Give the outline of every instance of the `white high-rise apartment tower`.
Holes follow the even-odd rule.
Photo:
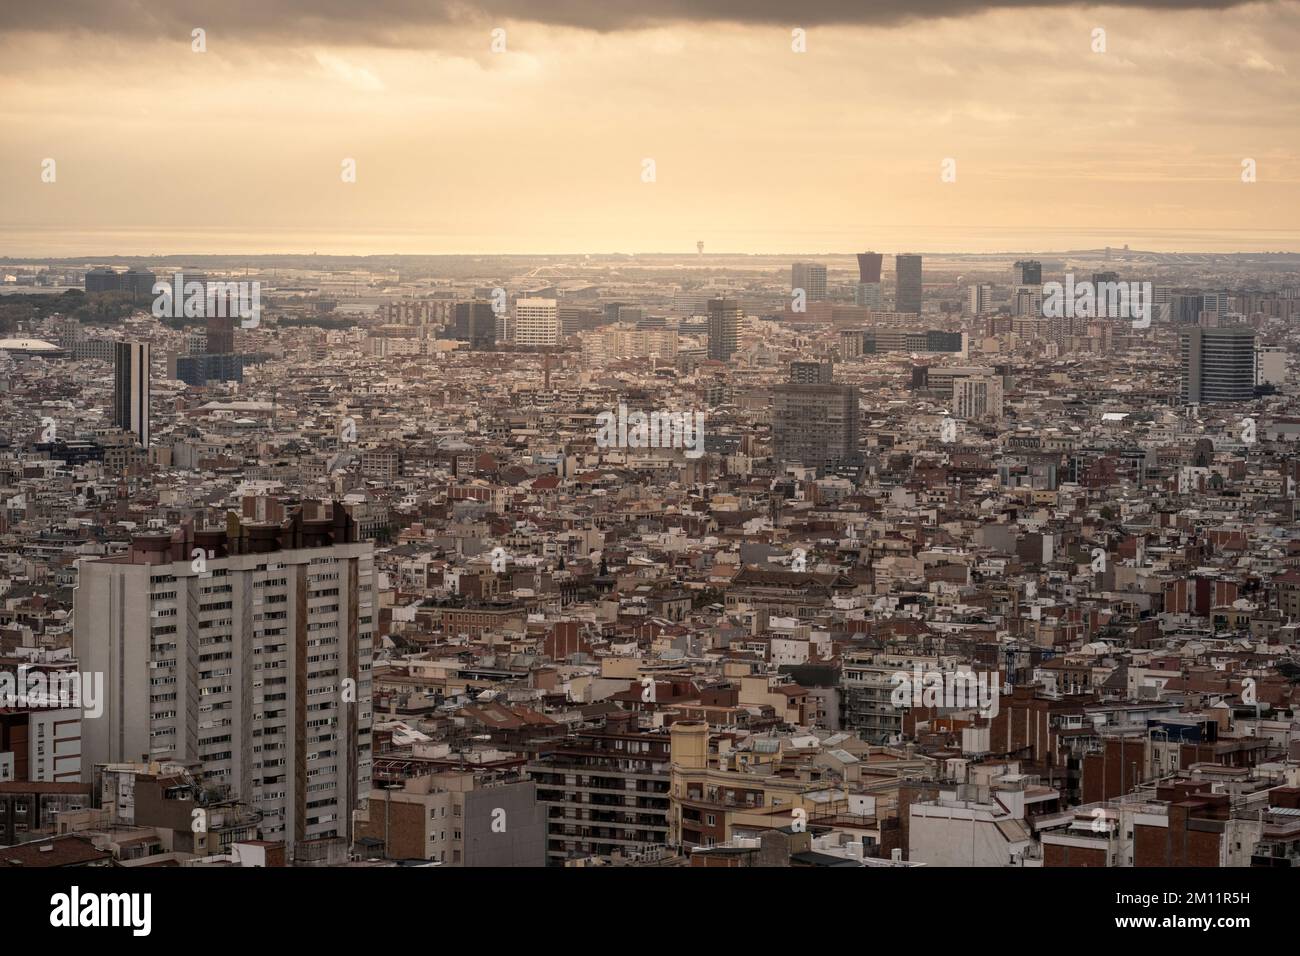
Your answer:
[[[75,646],[81,669],[104,673],[103,717],[83,720],[83,782],[90,782],[95,763],[174,760],[198,765],[197,782],[263,812],[261,837],[293,842],[331,836],[351,838],[352,811],[369,790],[371,774],[371,658],[376,616],[372,544],[356,542],[356,525],[338,504],[331,517],[303,521],[299,512],[282,524],[240,522],[231,514],[227,529],[138,535],[123,555],[81,562],[74,598]]]

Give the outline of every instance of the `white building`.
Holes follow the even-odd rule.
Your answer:
[[[591,361],[599,363],[629,358],[643,358],[654,357],[675,358],[678,351],[678,333],[676,329],[639,329],[618,325],[580,333],[584,357]]]
[[[560,326],[556,299],[525,298],[517,300],[515,307],[514,341],[517,346],[554,346],[560,343]]]
[[[995,375],[955,376],[952,383],[953,415],[961,420],[981,419],[999,419],[1003,413],[1003,393],[1001,377]]]
[[[992,308],[993,286],[988,283],[979,283],[969,287],[969,296],[968,309],[971,314],[976,316],[985,314]]]
[[[1258,346],[1256,350],[1256,385],[1283,385],[1286,380],[1287,362],[1286,349],[1281,346]]]
[[[168,535],[138,535],[125,556],[82,562],[74,595],[75,645],[82,668],[106,674],[103,717],[82,721],[83,781],[95,764],[169,760],[201,763],[201,785],[218,788],[263,812],[263,838],[292,842],[328,836],[350,837],[352,811],[370,789],[371,657],[376,614],[372,544],[354,542],[355,528],[348,519],[296,522],[285,529],[265,524],[243,526],[238,538],[202,531],[191,541],[172,541]],[[280,543],[297,535],[304,546],[280,550]],[[203,559],[190,557],[196,542]]]

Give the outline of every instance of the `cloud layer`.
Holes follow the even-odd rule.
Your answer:
[[[83,30],[102,35],[136,39],[167,34],[185,34],[196,27],[250,41],[258,38],[414,47],[436,42],[436,32],[444,27],[512,21],[599,31],[613,31],[679,24],[725,23],[746,25],[817,26],[892,26],[920,20],[970,16],[994,10],[1058,8],[1081,9],[1077,0],[809,0],[794,5],[788,0],[487,0],[256,0],[164,0],[144,5],[135,0],[70,0],[30,5],[6,27],[12,31],[46,32]],[[1172,11],[1223,10],[1244,5],[1245,0],[1125,0],[1124,8]]]
[[[426,11],[425,3],[314,4],[315,18],[279,20],[292,5],[236,2],[194,22],[207,30],[207,53],[191,53],[189,26],[173,4],[157,15],[111,2],[83,8],[86,30],[44,29],[0,35],[0,254],[203,252],[575,252],[692,250],[700,239],[712,251],[996,250],[1133,244],[1151,248],[1300,248],[1293,210],[1300,207],[1300,4],[1294,0],[1210,10],[1004,6],[962,16],[895,22],[887,29],[858,25],[807,26],[807,52],[793,52],[787,23],[682,23],[609,31],[509,21],[506,53],[490,52],[490,33],[505,7]],[[532,14],[598,26],[591,4],[530,6]],[[98,17],[130,37],[107,40],[89,26]],[[286,33],[257,37],[240,14]],[[749,19],[775,15],[765,1],[744,8]],[[344,159],[356,160],[356,183],[339,179]],[[1258,182],[1241,182],[1244,159],[1255,160]],[[381,28],[401,42],[374,44],[366,33]],[[57,183],[40,178],[46,158],[57,160]],[[68,19],[32,5],[32,22]],[[742,9],[705,3],[691,17]],[[640,177],[645,158],[656,160],[656,182]],[[956,182],[940,177],[944,159],[955,160]],[[419,46],[408,23],[419,20],[429,39]],[[845,16],[847,7],[821,5],[814,14]],[[1095,51],[1096,29],[1106,30],[1105,52]],[[931,15],[960,7],[929,3]],[[615,3],[606,23],[630,8]],[[900,8],[872,6],[873,18]]]

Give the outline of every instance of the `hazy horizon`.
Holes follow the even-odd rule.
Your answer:
[[[699,255],[695,248],[598,249],[594,248],[467,248],[455,245],[437,249],[420,248],[410,244],[403,248],[375,243],[360,249],[355,241],[264,248],[256,238],[228,240],[223,246],[157,248],[157,241],[115,239],[116,245],[87,236],[75,250],[53,245],[42,239],[8,240],[0,231],[0,260],[150,258],[203,257],[266,257],[329,256],[336,257],[425,256],[490,257],[677,256],[693,260]],[[706,241],[704,256],[807,257],[849,257],[868,250],[891,255],[904,252],[932,256],[1070,255],[1110,249],[1114,252],[1151,253],[1166,255],[1232,255],[1253,254],[1300,255],[1300,229],[1290,231],[1295,247],[1282,246],[1277,235],[1260,236],[1260,230],[1253,230],[1254,242],[1238,236],[1236,246],[1221,238],[1225,230],[1206,230],[1204,239],[1185,237],[1181,242],[1169,242],[1154,234],[1139,236],[1122,235],[1109,241],[1110,231],[1098,230],[1096,235],[1077,235],[1074,243],[1046,246],[1001,244],[991,239],[980,247],[956,242],[941,247],[880,241],[858,243],[858,247],[825,248],[776,246],[762,249],[710,248]],[[891,235],[879,231],[867,239]]]

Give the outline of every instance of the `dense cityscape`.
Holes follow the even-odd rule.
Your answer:
[[[897,925],[929,931],[923,946],[990,937],[1023,946],[1174,929],[1223,946],[1243,930],[1288,931],[1300,851],[1300,87],[1300,0],[868,0],[634,2],[630,0],[64,1],[0,17],[0,864],[5,938],[12,946],[140,941],[219,947],[424,945],[433,931],[459,949],[565,941],[612,948],[643,937],[689,946],[755,929],[772,949]]]
[[[1116,248],[1020,259],[873,253],[792,261],[738,256],[492,257],[12,264],[5,267],[3,516],[0,640],[10,703],[0,717],[0,866],[280,866],[1283,867],[1300,865],[1300,534],[1296,530],[1300,268],[1297,255],[1166,255]]]

